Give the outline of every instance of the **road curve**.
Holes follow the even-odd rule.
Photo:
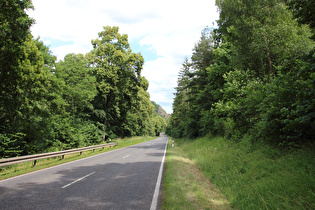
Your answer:
[[[83,159],[42,170],[0,181],[0,209],[67,209],[155,209],[160,207],[160,196],[156,196],[156,192],[160,190],[155,186],[160,186],[158,176],[161,172],[162,161],[164,157],[168,138],[162,134],[160,138],[150,141],[104,153]],[[158,203],[155,199],[158,198]]]

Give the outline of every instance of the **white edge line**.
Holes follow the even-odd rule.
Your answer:
[[[150,210],[155,210],[157,209],[158,199],[160,188],[161,183],[162,179],[164,164],[165,160],[165,156],[167,149],[168,141],[168,137],[166,143],[166,144],[163,157],[161,162],[158,178],[157,180],[155,189],[151,204]]]
[[[74,181],[60,188],[64,188],[63,189],[71,185],[84,179],[88,177],[89,176],[90,176],[96,172],[93,172],[89,174]]]

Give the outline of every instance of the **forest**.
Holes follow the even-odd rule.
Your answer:
[[[173,112],[167,130],[168,135],[178,138],[195,138],[209,135],[216,136],[223,136],[236,142],[245,138],[253,142],[261,142],[281,148],[298,148],[314,143],[315,129],[315,111],[314,106],[315,98],[314,85],[315,73],[314,34],[315,20],[314,1],[289,0],[216,0],[216,4],[220,13],[216,28],[207,27],[202,31],[200,40],[194,46],[191,58],[187,58],[182,64],[178,79],[173,107]]]
[[[194,138],[208,135],[223,136],[237,142],[245,138],[287,148],[297,148],[314,142],[315,131],[314,92],[315,66],[314,62],[315,14],[313,1],[293,0],[215,0],[220,13],[220,17],[215,28],[206,27],[202,32],[192,51],[192,56],[184,61],[179,73],[172,114],[167,127],[167,134],[177,138],[185,137]],[[36,21],[27,15],[26,10],[33,9],[31,0],[3,0],[0,4],[0,158],[59,150],[98,144],[111,138],[144,135],[157,135],[166,128],[166,119],[156,114],[157,104],[150,101],[150,96],[147,91],[149,83],[141,74],[144,60],[140,53],[133,53],[128,42],[128,34],[119,34],[119,28],[107,26],[90,41],[94,49],[85,54],[69,54],[59,61],[49,48],[38,38],[33,37],[29,29]]]
[[[91,41],[93,48],[88,54],[67,54],[63,60],[58,61],[49,48],[38,38],[33,37],[29,29],[36,21],[27,15],[26,10],[33,9],[31,0],[2,0],[0,4],[0,152],[0,158],[68,149],[98,144],[113,138],[131,136],[156,136],[167,127],[165,119],[155,113],[155,103],[150,102],[150,96],[147,91],[149,83],[141,74],[144,60],[140,53],[133,53],[128,42],[128,34],[119,34],[119,28],[107,26]]]

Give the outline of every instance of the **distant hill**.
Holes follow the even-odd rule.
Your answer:
[[[168,119],[170,116],[170,114],[166,113],[166,112],[161,106],[157,104],[153,101],[150,102],[155,106],[155,113],[156,113],[166,119]]]

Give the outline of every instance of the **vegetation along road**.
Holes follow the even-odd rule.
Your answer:
[[[0,209],[151,209],[156,209],[157,205],[160,205],[159,196],[160,182],[162,173],[161,169],[166,149],[167,137],[163,134],[160,138],[98,155],[46,169],[1,181],[0,184]]]

